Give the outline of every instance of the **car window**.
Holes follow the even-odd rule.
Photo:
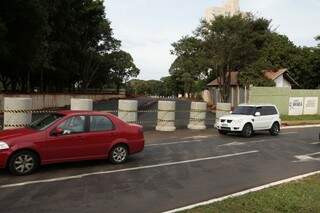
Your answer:
[[[94,132],[97,131],[109,131],[114,129],[114,126],[111,120],[104,116],[90,116],[90,131]]]
[[[80,133],[85,131],[85,116],[75,116],[68,119],[61,124],[60,124],[58,128],[62,129],[64,132],[64,134]]]
[[[261,107],[257,107],[257,111],[255,112],[260,112],[261,114],[261,116],[265,116],[278,114],[277,113],[277,112],[275,108],[276,107],[270,106],[265,106]]]
[[[272,106],[269,106],[265,107],[266,114],[269,115],[274,115],[278,114],[276,109],[274,109],[276,108]]]
[[[254,115],[256,109],[255,107],[247,106],[238,106],[240,107],[236,107],[234,111],[233,110],[232,114],[239,115]]]
[[[64,117],[64,115],[55,113],[51,113],[53,114],[50,114],[43,116],[31,123],[29,127],[33,129],[39,130],[43,130],[47,128],[51,125],[58,120],[59,120]]]
[[[264,116],[265,114],[265,109],[264,111],[263,107],[257,107],[256,110],[256,112],[260,112],[261,116]]]

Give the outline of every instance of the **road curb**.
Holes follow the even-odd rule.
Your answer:
[[[282,129],[294,129],[309,128],[320,127],[320,124],[316,124],[312,125],[305,125],[291,126],[282,126],[281,130]]]
[[[270,188],[272,187],[281,185],[287,183],[299,180],[312,176],[319,174],[320,174],[320,170],[318,171],[317,171],[305,174],[282,180],[274,182],[260,186],[246,190],[232,194],[225,196],[206,201],[202,202],[175,209],[163,212],[164,213],[174,213],[182,211],[184,211],[203,206],[211,204],[222,201],[227,199],[239,197],[250,193],[260,191],[264,189]]]

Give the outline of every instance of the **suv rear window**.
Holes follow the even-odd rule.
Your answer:
[[[274,115],[278,114],[276,109],[274,108],[276,107],[271,106],[262,107],[264,108],[263,112],[264,110],[265,115]]]
[[[261,114],[261,116],[274,115],[278,114],[277,109],[276,111],[275,107],[271,106],[262,106],[264,107],[259,107],[257,108],[257,112],[260,112]]]

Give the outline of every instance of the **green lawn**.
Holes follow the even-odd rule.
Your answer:
[[[274,213],[278,212],[293,213],[316,213],[320,212],[320,174],[303,180],[286,184],[272,188],[249,194],[239,197],[230,199],[210,205],[193,209],[185,212],[188,213],[218,213],[222,212],[248,213]]]
[[[284,121],[306,121],[319,120],[320,122],[320,115],[307,115],[295,116],[281,115],[281,119]]]

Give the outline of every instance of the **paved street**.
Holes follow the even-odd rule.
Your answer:
[[[259,133],[254,137],[247,139],[236,136],[219,136],[215,130],[197,131],[180,130],[174,133],[146,132],[147,145],[143,153],[129,157],[129,162],[123,165],[115,166],[105,161],[97,161],[73,163],[45,166],[32,176],[22,177],[11,176],[5,171],[0,171],[0,209],[6,209],[5,213],[28,212],[79,212],[160,212],[192,204],[294,176],[320,170],[320,161],[318,160],[320,149],[318,138],[319,129],[314,128],[284,130],[279,137],[273,137],[266,133]]]

